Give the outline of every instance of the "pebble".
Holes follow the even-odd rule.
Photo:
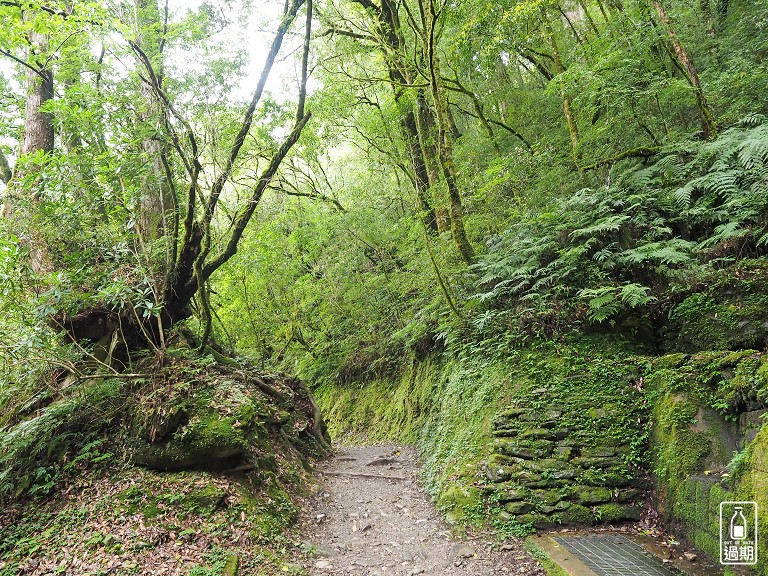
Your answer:
[[[332,568],[332,563],[328,561],[324,560],[323,560],[316,562],[315,567],[319,569],[328,569]]]
[[[331,558],[337,556],[337,552],[333,549],[329,547],[320,545],[313,545],[311,550],[313,555],[317,557],[324,558]]]
[[[686,560],[690,562],[692,562],[696,561],[697,557],[696,553],[686,552],[683,555]]]
[[[452,547],[449,555],[451,559],[460,558],[473,558],[476,554],[474,549],[466,544],[458,543]]]

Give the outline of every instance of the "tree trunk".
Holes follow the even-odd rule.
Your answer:
[[[710,4],[710,0],[700,0],[700,9],[707,33],[711,37],[715,37],[715,32],[712,12]]]
[[[149,170],[143,181],[141,207],[138,222],[139,234],[144,241],[151,241],[164,236],[171,226],[174,207],[174,199],[164,164],[167,160],[167,148],[163,141],[162,131],[158,129],[154,135],[142,139],[141,148]],[[163,72],[163,51],[164,41],[163,20],[156,0],[135,0],[136,18],[136,46],[144,52],[148,61],[139,62],[153,67],[153,75],[159,85],[155,87],[142,79],[140,89],[143,105],[140,110],[140,120],[147,126],[162,126],[162,116],[156,90],[162,86]],[[168,269],[171,263],[169,254],[167,261]]]
[[[10,182],[12,175],[12,171],[9,164],[8,159],[1,149],[0,152],[0,180],[6,185]]]
[[[572,151],[574,160],[578,160],[579,154],[579,133],[573,109],[571,97],[567,90],[561,90],[564,114],[572,146]],[[566,71],[554,33],[547,20],[546,26],[553,52],[553,57],[556,73],[560,74]]]
[[[416,105],[417,131],[420,150],[425,166],[429,189],[437,192],[440,182],[440,176],[438,154],[435,143],[436,139],[434,120],[434,116],[426,100],[423,89],[419,88],[417,92]],[[441,233],[450,229],[450,218],[445,208],[438,206],[435,210],[435,221],[437,233]]]
[[[54,147],[54,135],[53,118],[50,113],[42,111],[42,107],[54,97],[53,71],[49,69],[43,69],[35,72],[27,70],[27,78],[28,94],[27,98],[23,140],[20,152],[21,156],[38,152],[51,152]],[[40,33],[34,32],[30,35],[33,46],[44,48],[47,43],[46,37]]]
[[[697,103],[701,124],[702,138],[707,139],[715,136],[717,132],[713,113],[702,87],[694,62],[682,44],[665,8],[659,0],[650,0],[655,9],[660,21],[664,27],[674,51],[675,56],[686,75],[687,79],[693,90]]]
[[[448,190],[449,207],[451,220],[451,230],[454,241],[463,261],[468,264],[474,263],[475,258],[474,251],[466,234],[461,196],[458,186],[458,175],[453,156],[453,136],[449,114],[447,97],[441,75],[439,57],[437,51],[437,34],[436,27],[437,13],[433,0],[421,0],[420,5],[424,27],[424,32],[430,87],[435,108],[438,132],[438,154],[443,174]]]
[[[32,30],[29,35],[29,47],[28,68],[26,72],[27,94],[23,138],[19,153],[20,158],[30,155],[51,152],[54,148],[54,129],[52,114],[41,109],[54,98],[54,87],[53,72],[48,66],[36,67],[37,56],[47,50],[48,39],[45,34]],[[53,270],[46,243],[38,232],[32,227],[29,215],[15,213],[14,194],[18,186],[13,182],[39,172],[40,166],[28,162],[24,164],[25,174],[17,171],[14,175],[5,199],[4,214],[29,250],[31,267],[35,273],[40,275],[48,273]],[[30,192],[30,201],[34,206],[42,195],[42,181],[38,180],[33,186]]]
[[[403,109],[411,105],[405,102],[403,97],[408,86],[413,84],[414,73],[403,57],[406,51],[396,4],[390,0],[382,0],[380,9],[364,2],[360,3],[376,18],[375,27],[383,43],[382,52],[386,63],[396,105]],[[439,232],[431,192],[434,188],[434,181],[429,174],[429,161],[422,143],[417,118],[421,95],[417,95],[416,102],[411,109],[401,110],[401,132],[407,146],[409,158],[414,175],[414,183],[422,220],[428,230]]]

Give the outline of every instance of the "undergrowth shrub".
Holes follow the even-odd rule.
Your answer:
[[[613,322],[639,310],[649,310],[670,291],[683,288],[707,270],[741,258],[764,255],[768,246],[768,229],[765,224],[768,202],[768,119],[760,114],[751,114],[710,142],[694,142],[660,153],[653,162],[624,170],[609,187],[586,188],[567,198],[555,201],[547,210],[524,213],[519,221],[490,239],[487,252],[474,267],[476,291],[474,298],[487,317],[514,310],[516,317],[564,301],[572,320],[585,319],[593,323]]]

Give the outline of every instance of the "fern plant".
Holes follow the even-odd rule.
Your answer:
[[[647,306],[657,300],[654,290],[663,290],[676,279],[688,275],[731,252],[745,257],[768,246],[768,121],[764,115],[752,114],[711,142],[691,142],[661,156],[648,166],[634,167],[619,175],[614,186],[583,190],[557,202],[545,214],[527,214],[491,241],[487,254],[473,267],[480,290],[474,298],[487,308],[523,310],[533,302],[538,306],[575,296],[588,307],[587,319],[600,323],[626,312]]]

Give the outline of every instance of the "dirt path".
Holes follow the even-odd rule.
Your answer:
[[[306,567],[311,576],[339,575],[368,576],[439,576],[544,575],[542,569],[515,543],[491,546],[490,538],[471,538],[462,541],[451,535],[449,528],[440,518],[418,482],[419,465],[413,448],[390,446],[346,447],[339,449],[334,457],[320,466],[321,489],[307,511],[304,526],[304,538],[313,553]]]

